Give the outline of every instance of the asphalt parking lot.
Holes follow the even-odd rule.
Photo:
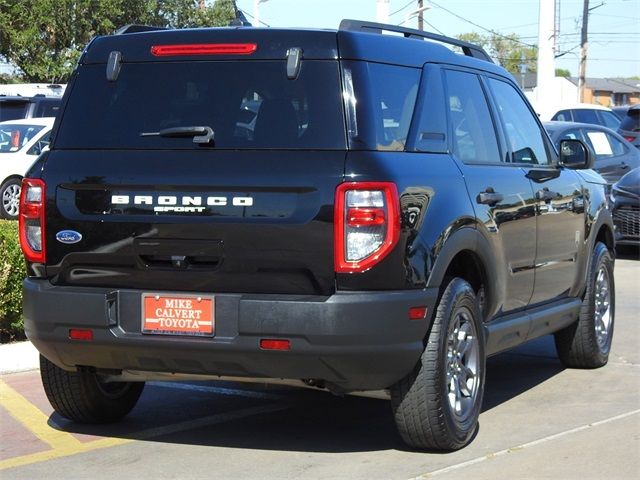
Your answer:
[[[0,479],[73,478],[110,479],[197,479],[201,478],[308,479],[330,478],[359,479],[460,478],[488,479],[505,478],[621,479],[640,478],[640,261],[625,256],[616,262],[617,313],[612,353],[608,366],[595,371],[564,370],[556,357],[551,336],[488,360],[487,385],[479,432],[471,445],[459,452],[447,454],[417,452],[406,449],[396,433],[387,401],[353,397],[340,398],[316,391],[226,383],[149,383],[133,412],[121,424],[105,426],[83,426],[70,423],[52,412],[41,387],[38,370],[4,375],[0,381]]]

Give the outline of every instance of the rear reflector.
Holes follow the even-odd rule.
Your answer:
[[[88,341],[93,341],[93,331],[88,329],[69,329],[69,338],[73,340]]]
[[[425,306],[421,306],[417,307],[411,307],[409,310],[409,319],[412,320],[421,320],[426,318],[427,311],[427,307]]]
[[[151,47],[151,54],[155,56],[179,56],[202,55],[248,55],[254,53],[257,49],[257,44],[253,43],[248,43],[234,44],[231,43],[227,44],[192,44],[170,45],[156,45]]]
[[[266,350],[277,350],[286,351],[290,350],[290,340],[274,339],[260,339],[260,348]]]

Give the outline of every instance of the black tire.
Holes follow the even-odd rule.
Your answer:
[[[12,178],[4,182],[0,187],[0,218],[13,220],[18,218],[19,196],[20,198],[21,180],[18,178]]]
[[[107,383],[101,382],[95,372],[87,368],[82,368],[75,372],[68,372],[58,367],[41,355],[40,360],[40,367],[42,382],[48,399],[55,411],[62,416],[75,422],[82,423],[109,423],[118,421],[132,410],[141,394],[144,387],[144,382],[115,382]]]
[[[476,430],[484,392],[485,372],[484,336],[479,305],[472,287],[466,281],[455,277],[448,284],[441,297],[422,357],[412,372],[391,388],[391,403],[396,425],[402,438],[409,446],[421,449],[449,451],[460,449],[470,442]],[[465,361],[474,362],[475,374],[470,378],[472,387],[468,389],[469,381],[462,383],[469,394],[459,390],[462,399],[460,405],[465,404],[464,411],[457,413],[450,400],[452,385],[461,385],[456,378],[449,375]],[[454,327],[460,320],[469,333],[465,338],[465,345],[472,345],[469,351],[460,356],[454,355],[458,360],[451,360],[451,353],[456,354],[462,344],[459,334],[457,342],[453,343],[455,336]]]
[[[578,320],[566,328],[555,333],[555,344],[558,355],[562,363],[568,368],[598,368],[604,366],[608,361],[613,336],[615,305],[615,291],[613,269],[614,263],[610,252],[603,243],[597,242],[594,248],[588,273],[586,289],[579,315]],[[601,275],[608,283],[608,301],[601,289]],[[605,310],[604,302],[608,302],[608,310]]]

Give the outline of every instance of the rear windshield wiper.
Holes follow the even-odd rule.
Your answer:
[[[184,127],[177,127],[164,129],[157,132],[141,132],[140,136],[146,137],[147,136],[155,136],[179,138],[186,137],[193,137],[193,143],[205,144],[214,141],[214,132],[212,128],[208,126],[186,126]]]

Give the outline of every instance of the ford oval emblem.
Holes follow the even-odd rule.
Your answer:
[[[74,244],[80,242],[82,239],[82,235],[78,232],[71,230],[64,230],[56,233],[56,239],[60,242],[66,244]]]

